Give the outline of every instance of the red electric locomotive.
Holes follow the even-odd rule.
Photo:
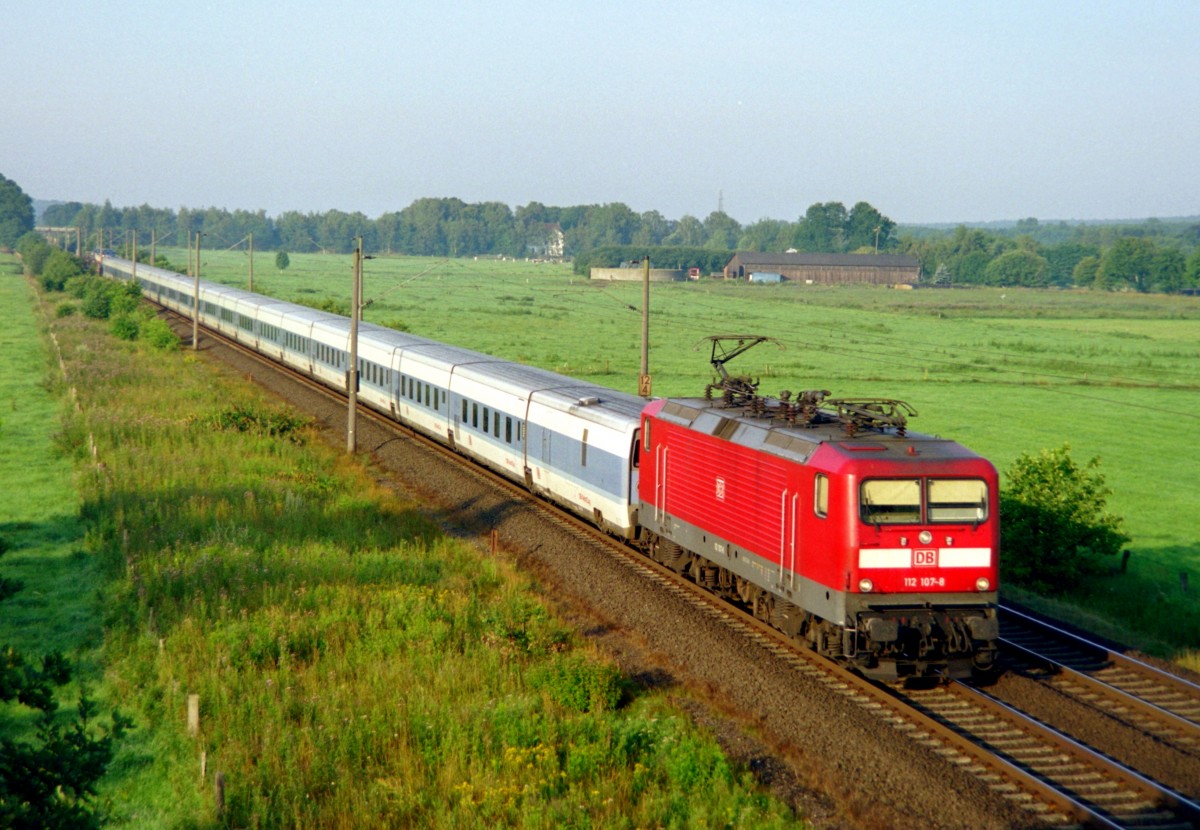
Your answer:
[[[916,414],[899,400],[831,400],[826,392],[784,393],[778,400],[759,397],[747,379],[729,377],[716,357],[718,339],[714,338],[714,363],[723,376],[704,399],[668,399],[651,402],[642,413],[639,483],[639,519],[650,555],[718,593],[748,605],[756,615],[829,656],[851,663],[867,675],[889,680],[935,675],[962,676],[991,669],[997,647],[998,480],[992,463],[950,440],[906,432],[906,415]]]

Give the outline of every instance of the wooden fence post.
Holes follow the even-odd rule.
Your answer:
[[[199,731],[200,716],[199,711],[199,694],[189,694],[187,698],[187,724],[188,734],[193,737],[197,736]]]

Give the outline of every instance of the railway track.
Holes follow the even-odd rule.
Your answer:
[[[589,525],[535,497],[503,477],[462,459],[435,441],[411,431],[368,408],[360,407],[359,413],[465,467],[591,545],[601,544],[626,566],[773,655],[794,672],[849,700],[905,737],[976,778],[1000,798],[1024,810],[1032,823],[1052,827],[1155,828],[1159,830],[1200,829],[1200,807],[976,690],[957,684],[909,691],[880,686],[822,658],[750,615]],[[345,397],[214,332],[204,334],[344,405]]]
[[[1060,693],[1170,745],[1182,752],[1200,757],[1200,685],[1034,617],[1015,608],[1004,606],[1001,612],[1002,643],[1010,669],[1040,680]]]

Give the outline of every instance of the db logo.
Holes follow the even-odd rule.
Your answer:
[[[914,566],[937,566],[937,550],[933,549],[915,549],[913,554]]]
[[[722,478],[716,478],[715,483],[715,495],[718,501],[724,501],[726,492],[725,487],[725,480]]]

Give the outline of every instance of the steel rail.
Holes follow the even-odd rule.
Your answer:
[[[1180,730],[1190,741],[1200,741],[1200,720],[1149,699],[1146,693],[1137,693],[1088,671],[1071,665],[1067,662],[1003,636],[1001,640],[1005,647],[1050,666],[1062,677],[1068,678],[1101,695],[1117,701],[1148,718],[1165,723],[1168,727]],[[1200,685],[1069,631],[1006,606],[1001,606],[1002,613],[1018,618],[1036,634],[1045,630],[1071,647],[1095,652],[1113,668],[1123,669],[1158,684],[1157,691],[1181,696],[1200,713]]]
[[[985,709],[1018,722],[1021,726],[1062,751],[1084,761],[1134,790],[1154,799],[1172,811],[1178,818],[1188,822],[1194,827],[1200,827],[1200,804],[1138,772],[1022,711],[977,688],[958,681],[952,681],[958,694],[969,698]],[[1083,797],[1077,797],[1064,792],[1067,797],[1072,799],[1096,821],[1106,826],[1123,827],[1148,827],[1144,816],[1134,816],[1131,822],[1122,823],[1119,817]],[[1177,826],[1176,822],[1167,826]]]

